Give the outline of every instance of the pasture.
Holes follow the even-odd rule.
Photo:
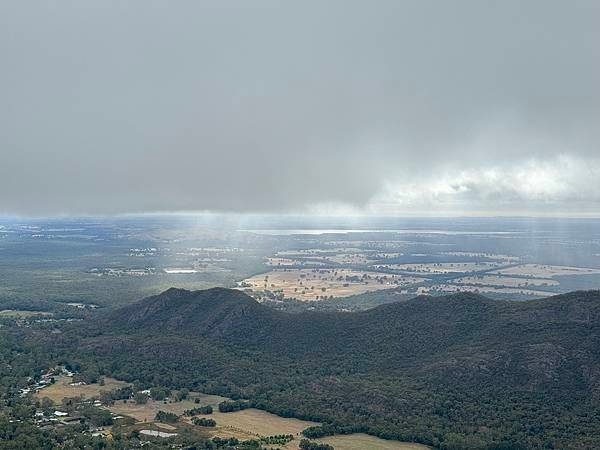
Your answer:
[[[146,404],[138,404],[131,400],[126,402],[122,400],[116,402],[107,408],[115,414],[131,417],[139,422],[153,422],[158,411],[160,410],[173,413],[181,416],[185,410],[191,409],[200,406],[194,402],[194,398],[200,398],[200,404],[204,406],[209,405],[215,406],[227,398],[214,395],[210,395],[191,393],[190,398],[185,400],[176,402],[162,401],[156,401],[149,399]]]
[[[319,442],[328,444],[333,446],[335,450],[427,450],[429,447],[419,444],[385,440],[369,435],[356,433],[356,434],[331,436],[315,440]]]
[[[410,272],[421,274],[444,274],[474,272],[493,269],[502,266],[502,264],[498,262],[474,262],[458,263],[442,262],[440,263],[417,263],[395,264],[383,264],[374,266],[379,269],[386,269]]]
[[[73,381],[73,377],[59,376],[54,383],[36,393],[36,397],[41,398],[47,397],[56,404],[60,404],[63,398],[81,397],[85,398],[98,397],[100,393],[114,390],[128,385],[128,383],[111,378],[105,378],[105,384],[101,385],[97,383],[92,384],[72,385]]]
[[[537,278],[524,278],[493,275],[483,275],[481,276],[470,276],[464,277],[454,280],[454,282],[474,285],[495,286],[502,286],[510,288],[518,287],[519,288],[538,287],[549,286],[558,286],[559,282],[553,279]]]
[[[304,301],[326,300],[332,297],[342,297],[395,287],[403,287],[423,280],[418,277],[348,269],[277,269],[264,274],[257,275],[246,279],[242,282],[243,286],[251,288],[255,294],[267,291],[281,295],[285,298],[294,298]]]
[[[217,422],[217,426],[212,435],[221,437],[234,436],[239,438],[242,436],[251,436],[246,439],[283,434],[289,434],[296,435],[308,427],[317,425],[316,423],[293,418],[285,418],[257,409],[247,409],[245,410],[227,413],[222,413],[215,411],[212,415],[208,416]]]
[[[522,276],[545,278],[557,276],[576,275],[581,275],[600,274],[600,269],[563,266],[535,264],[525,264],[516,266],[499,270],[493,273],[505,275]]]

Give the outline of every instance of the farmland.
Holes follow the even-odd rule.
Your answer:
[[[241,440],[248,440],[263,437],[283,434],[290,435],[294,435],[297,439],[301,432],[308,427],[316,425],[315,423],[292,418],[283,418],[267,412],[255,409],[249,409],[245,410],[228,413],[221,413],[216,411],[209,416],[216,421],[217,425],[214,429],[209,430],[210,435],[225,438],[234,437]],[[292,443],[291,448],[296,448]]]
[[[104,378],[104,386],[97,383],[89,384],[78,384],[73,382],[73,377],[59,376],[54,383],[36,393],[36,397],[41,398],[47,397],[58,405],[65,398],[77,397],[90,398],[99,396],[103,392],[108,392],[128,385],[127,383],[111,378]]]
[[[281,298],[294,298],[305,301],[314,301],[359,294],[388,288],[406,286],[421,281],[418,277],[389,274],[371,271],[361,271],[349,269],[278,269],[243,280],[242,287],[265,293],[269,292],[281,295]]]
[[[600,269],[594,268],[560,266],[537,264],[524,264],[508,268],[500,269],[494,272],[500,274],[517,276],[547,278],[549,277],[569,275],[596,275],[600,274]]]
[[[414,272],[421,274],[441,274],[477,272],[503,266],[499,263],[495,262],[490,263],[480,262],[457,263],[443,262],[441,263],[409,264],[387,264],[377,265],[376,267],[380,269],[388,269],[400,271]]]
[[[480,276],[472,276],[462,277],[455,280],[456,283],[489,286],[502,286],[510,288],[515,287],[522,288],[540,286],[558,286],[559,282],[555,280],[546,278],[517,277],[490,275],[482,275]]]
[[[293,435],[293,440],[287,444],[280,447],[289,450],[296,450],[303,430],[317,424],[313,422],[292,418],[285,418],[260,410],[252,408],[240,411],[225,413],[215,410],[212,414],[198,417],[205,417],[215,420],[216,424],[214,428],[199,428],[210,437],[229,438],[235,438],[241,440],[248,440],[264,438],[277,435]],[[145,405],[138,405],[132,402],[125,403],[121,400],[108,408],[115,415],[132,417],[138,422],[138,426],[142,425],[146,428],[156,427],[168,433],[176,433],[179,424],[170,425],[154,422],[156,414],[159,410],[170,412],[181,416],[186,409],[190,409],[198,405],[191,400],[187,400],[176,402],[168,402],[154,401],[150,399]],[[394,441],[388,441],[364,434],[351,434],[353,435],[335,436],[315,440],[333,445],[336,450],[423,450],[429,448],[425,446]],[[225,400],[223,397],[192,393],[191,398],[199,398],[202,405],[211,405],[216,408],[221,401]],[[179,420],[191,425],[191,418],[182,416]]]
[[[405,443],[394,441],[388,441],[364,434],[360,434],[345,435],[339,435],[318,439],[317,441],[334,446],[334,450],[427,450],[429,447],[423,445],[410,443]]]
[[[199,406],[191,398],[184,400],[175,402],[163,401],[157,401],[150,399],[144,404],[140,404],[130,401],[119,400],[109,407],[110,411],[115,414],[127,416],[134,418],[137,422],[150,422],[154,421],[157,412],[160,410],[173,413],[178,415],[182,415],[184,411]],[[199,394],[193,394],[193,398],[199,398],[202,405],[216,405],[225,399],[224,397]]]

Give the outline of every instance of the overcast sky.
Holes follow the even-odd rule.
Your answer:
[[[0,213],[37,215],[201,210],[436,215],[542,214],[557,215],[600,215],[600,2],[571,0],[375,1],[324,0],[280,1],[32,1],[0,1]]]

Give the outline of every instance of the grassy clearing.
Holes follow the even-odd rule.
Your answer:
[[[253,409],[249,409],[240,411],[228,413],[221,413],[217,411],[209,416],[216,421],[217,426],[212,433],[214,436],[225,437],[232,436],[240,438],[249,439],[280,434],[291,434],[295,436],[308,427],[317,425],[316,423],[292,418],[285,418],[277,416],[261,410]]]
[[[216,406],[227,398],[214,395],[209,395],[192,393],[189,399],[177,402],[166,403],[162,401],[156,401],[149,399],[147,403],[139,405],[132,401],[117,401],[108,409],[113,413],[134,418],[138,422],[153,422],[156,414],[160,410],[173,413],[181,416],[185,410],[191,409],[200,406],[194,402],[194,398],[199,397],[201,406],[210,405]]]
[[[156,414],[159,410],[171,412],[181,416],[178,426],[188,426],[210,437],[216,437],[227,438],[234,437],[241,440],[248,440],[263,437],[282,434],[291,434],[295,436],[294,440],[282,448],[288,450],[297,450],[301,431],[317,423],[291,418],[284,418],[256,409],[250,409],[228,413],[220,413],[217,409],[217,404],[227,399],[219,396],[191,393],[190,399],[178,402],[168,403],[150,400],[145,404],[139,405],[131,401],[126,402],[118,401],[108,408],[114,414],[131,417],[146,428],[151,427],[157,428],[169,432],[177,429],[172,425],[156,423],[154,421]],[[182,416],[184,411],[199,406],[193,401],[198,396],[201,405],[212,405],[216,410],[210,415],[200,416],[214,419],[218,425],[214,428],[205,428],[192,425],[190,417]]]
[[[320,439],[316,439],[316,441],[332,445],[337,450],[426,450],[430,448],[420,444],[406,443],[395,441],[384,440],[365,434],[352,434],[350,435],[339,435],[327,437]]]
[[[81,396],[85,398],[89,398],[99,396],[101,392],[110,391],[129,385],[127,383],[111,378],[105,378],[105,382],[104,387],[96,383],[92,384],[73,386],[70,385],[73,381],[72,377],[61,376],[56,378],[56,382],[35,394],[39,399],[46,397],[50,398],[55,404],[60,404],[63,398],[73,397],[77,397]]]

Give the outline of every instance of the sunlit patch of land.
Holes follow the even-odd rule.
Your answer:
[[[227,413],[223,413],[216,411],[213,414],[200,417],[208,417],[216,421],[217,425],[214,429],[207,430],[211,436],[216,436],[224,438],[229,437],[234,437],[244,440],[276,435],[282,434],[293,435],[297,438],[303,430],[309,427],[317,425],[317,423],[293,418],[285,418],[257,409],[247,409],[245,410]],[[296,447],[292,446],[291,448],[297,448],[297,441]]]
[[[409,272],[414,272],[420,274],[447,274],[452,273],[475,272],[485,270],[490,270],[504,265],[498,262],[470,262],[460,263],[442,262],[440,263],[429,263],[385,264],[381,264],[374,266],[378,269],[385,269]]]
[[[35,394],[37,398],[42,398],[47,397],[56,404],[60,404],[63,398],[79,397],[88,398],[97,397],[103,392],[108,392],[128,385],[128,383],[111,378],[104,378],[104,386],[98,383],[88,384],[79,384],[74,382],[73,377],[63,376],[57,376],[53,384],[49,385]]]
[[[150,422],[154,421],[157,412],[161,410],[166,412],[170,412],[181,416],[185,410],[193,409],[199,405],[194,402],[193,398],[199,398],[201,405],[210,405],[215,406],[227,399],[216,395],[209,395],[197,393],[193,393],[189,399],[175,402],[167,401],[157,401],[150,399],[144,404],[138,404],[133,401],[122,401],[124,400],[115,401],[114,404],[108,407],[110,411],[116,414],[131,417],[140,422]]]
[[[535,264],[524,264],[522,265],[501,269],[500,269],[493,273],[505,275],[539,277],[541,278],[548,277],[574,275],[579,275],[600,274],[600,269],[563,266]]]
[[[246,279],[239,285],[243,288],[249,290],[260,299],[260,293],[275,295],[285,298],[293,298],[304,301],[326,300],[330,298],[341,297],[395,287],[404,287],[423,280],[418,277],[348,269],[278,269]]]
[[[211,415],[201,415],[196,417],[205,417],[215,420],[216,424],[215,428],[196,427],[211,437],[229,438],[233,437],[242,440],[249,440],[278,435],[293,435],[293,440],[285,445],[277,446],[282,449],[293,450],[298,449],[299,441],[303,438],[301,434],[304,429],[318,424],[313,422],[292,418],[285,418],[264,411],[251,408],[237,412],[222,413],[216,410]],[[141,405],[119,402],[109,408],[112,412],[132,417],[140,422],[144,422],[155,427],[163,428],[167,432],[174,432],[176,427],[165,428],[164,424],[154,423],[154,418],[158,410],[168,411],[181,415],[183,411],[198,405],[188,399],[181,402],[166,403],[149,400],[147,404]],[[337,449],[358,450],[425,450],[429,447],[415,444],[383,440],[375,437],[362,434],[355,434],[342,436],[333,436],[316,440],[329,443]],[[215,406],[224,398],[215,396],[204,396],[201,405],[211,404]],[[191,425],[191,418],[183,416],[180,420]]]
[[[475,285],[483,285],[492,287],[495,286],[502,286],[510,288],[516,287],[521,288],[552,286],[558,286],[559,282],[552,279],[539,278],[513,277],[493,275],[482,275],[480,276],[469,276],[456,279],[454,282]]]
[[[269,436],[285,434],[294,436],[294,440],[287,445],[280,448],[297,449],[301,431],[318,423],[292,418],[285,418],[260,410],[252,408],[234,412],[222,413],[218,411],[218,404],[228,399],[220,396],[191,392],[189,399],[181,401],[156,401],[149,398],[145,404],[138,404],[130,400],[126,402],[120,400],[107,407],[113,414],[133,418],[137,423],[151,429],[158,428],[168,432],[175,432],[178,426],[186,424],[204,433],[209,437],[234,438],[241,440],[249,440]],[[216,423],[216,427],[204,427],[192,425],[192,418],[184,415],[184,411],[200,406],[212,405],[215,411],[211,414],[195,416],[213,419]],[[158,411],[170,412],[180,416],[179,422],[172,425],[164,424],[154,421]],[[197,398],[199,403],[194,402]]]
[[[331,436],[319,439],[316,439],[316,441],[328,444],[334,447],[335,450],[426,450],[430,448],[424,445],[412,443],[407,443],[380,439],[376,437],[364,434],[356,434]]]

